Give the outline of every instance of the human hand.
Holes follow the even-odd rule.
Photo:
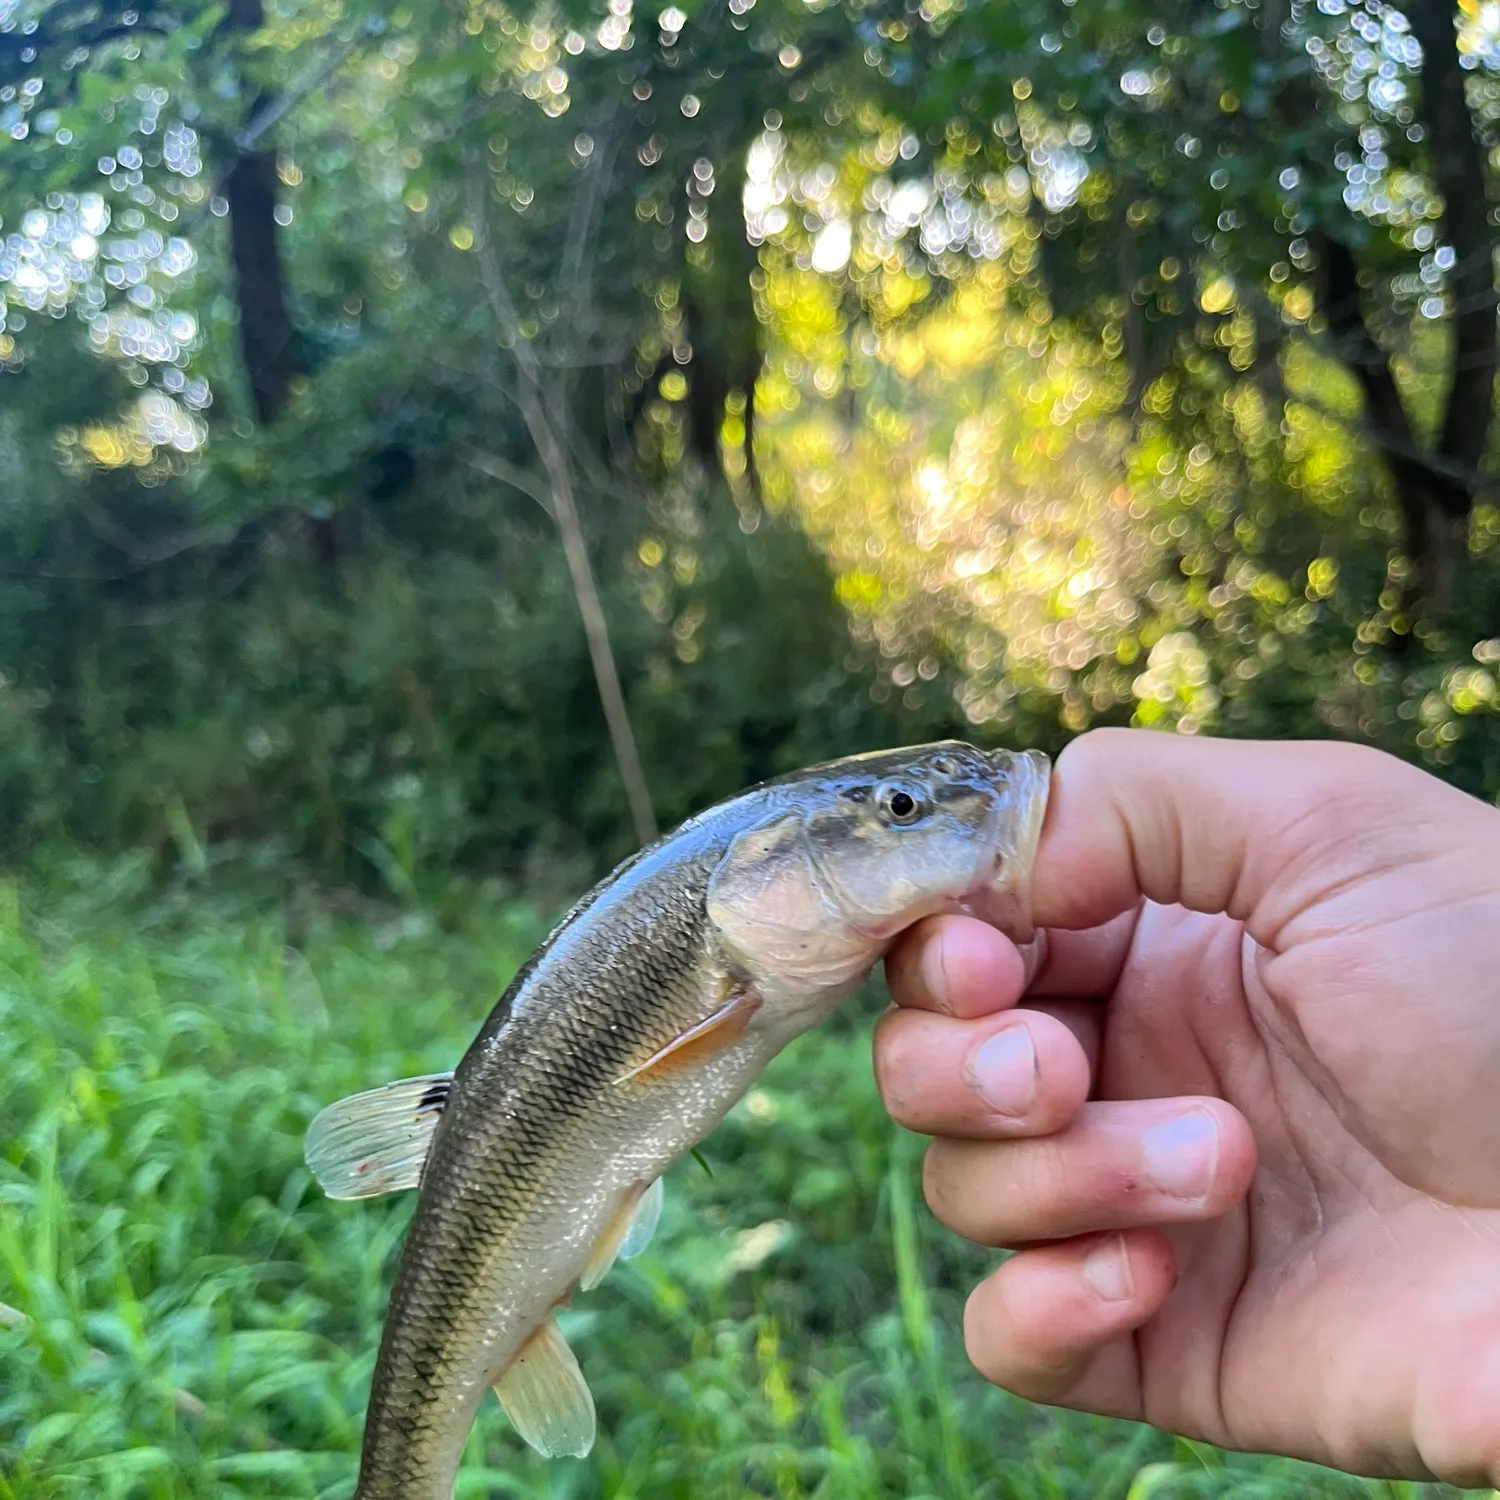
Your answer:
[[[1138,1420],[1226,1447],[1287,1454],[1366,1474],[1500,1484],[1500,812],[1380,752],[1341,744],[1202,741],[1137,731],[1098,731],[1077,739],[1059,760],[1032,888],[1041,959],[1028,985],[1022,954],[997,932],[967,917],[932,918],[909,933],[886,963],[895,1009],[877,1031],[876,1073],[889,1110],[906,1127],[936,1137],[924,1169],[927,1200],[942,1222],[980,1244],[1019,1249],[970,1296],[964,1327],[970,1358],[991,1381],[1032,1400]]]

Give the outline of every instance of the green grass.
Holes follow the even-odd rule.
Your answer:
[[[41,883],[0,884],[0,1300],[16,1311],[0,1325],[0,1499],[347,1496],[353,1481],[363,1409],[391,1266],[411,1200],[331,1204],[311,1184],[299,1156],[303,1128],[322,1103],[388,1078],[451,1066],[544,926],[540,917],[484,887],[449,892],[431,911],[343,916],[192,889],[149,897],[129,866],[106,872],[79,867]],[[711,1177],[690,1160],[673,1170],[663,1228],[651,1250],[578,1301],[565,1324],[598,1398],[601,1438],[590,1460],[544,1464],[523,1450],[491,1403],[472,1437],[459,1496],[714,1500],[719,1497],[1158,1500],[1171,1496],[1437,1495],[1436,1487],[1367,1485],[1298,1465],[1225,1457],[1136,1427],[1033,1409],[989,1388],[966,1366],[958,1333],[963,1295],[988,1262],[935,1227],[919,1198],[920,1142],[894,1131],[874,1096],[867,1048],[874,995],[786,1053],[706,1147]]]

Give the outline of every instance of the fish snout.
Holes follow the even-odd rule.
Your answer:
[[[1031,905],[1031,878],[1038,852],[1050,788],[1051,762],[1041,751],[996,750],[988,756],[998,796],[991,863],[965,905],[972,914],[994,926],[1018,943],[1030,942],[1035,934]]]

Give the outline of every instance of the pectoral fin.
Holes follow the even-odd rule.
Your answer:
[[[304,1159],[324,1192],[333,1199],[359,1199],[418,1186],[433,1133],[447,1101],[452,1078],[451,1072],[397,1081],[341,1100],[325,1108],[311,1123],[304,1141]]]
[[[735,986],[730,989],[725,1003],[709,1017],[673,1039],[643,1062],[621,1075],[617,1083],[653,1076],[662,1076],[707,1060],[726,1050],[741,1037],[761,1004],[759,996],[747,986]]]
[[[579,1281],[580,1289],[587,1292],[602,1281],[618,1258],[629,1259],[642,1252],[650,1241],[660,1217],[664,1193],[661,1179],[657,1179],[644,1190],[638,1185],[625,1193],[609,1223],[597,1242]]]
[[[544,1457],[586,1456],[592,1448],[597,1425],[591,1394],[576,1359],[553,1319],[549,1317],[534,1333],[493,1387],[499,1402],[520,1436]]]

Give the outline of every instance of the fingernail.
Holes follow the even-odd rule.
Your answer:
[[[1123,1236],[1114,1235],[1102,1241],[1088,1253],[1082,1267],[1083,1276],[1095,1293],[1102,1299],[1108,1301],[1120,1301],[1129,1299],[1133,1293],[1133,1278]]]
[[[989,1106],[999,1113],[1017,1117],[1024,1116],[1034,1104],[1037,1087],[1037,1059],[1027,1028],[1023,1025],[1009,1026],[991,1037],[973,1055],[970,1066],[970,1082]]]
[[[1218,1155],[1218,1130],[1214,1118],[1206,1111],[1195,1109],[1154,1128],[1142,1139],[1143,1165],[1146,1176],[1161,1191],[1182,1199],[1199,1199],[1205,1195],[1212,1181]]]
[[[933,1003],[940,1011],[951,1012],[951,1004],[944,952],[945,945],[944,938],[940,935],[927,942],[922,955],[921,966],[922,981]]]

